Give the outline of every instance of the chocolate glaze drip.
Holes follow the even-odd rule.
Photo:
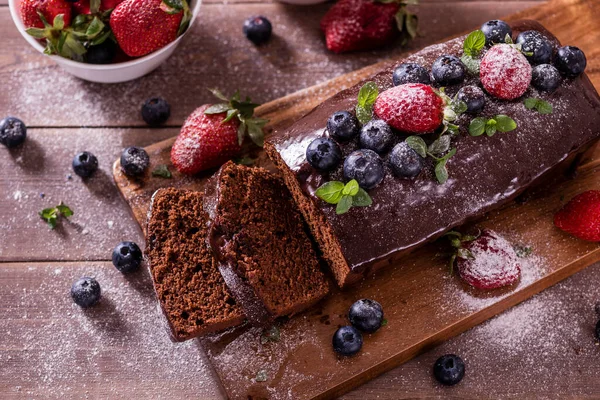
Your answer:
[[[342,252],[352,272],[358,274],[383,265],[452,228],[478,217],[508,202],[563,161],[588,147],[600,137],[600,98],[585,74],[575,79],[565,79],[554,93],[547,94],[530,87],[522,98],[512,101],[499,100],[486,94],[486,107],[478,116],[489,117],[505,113],[517,122],[518,128],[514,131],[493,136],[471,137],[466,130],[473,116],[465,114],[456,122],[460,127],[460,135],[452,140],[452,147],[457,147],[457,153],[448,163],[450,178],[443,186],[436,182],[431,164],[414,180],[394,178],[388,166],[383,183],[369,192],[373,200],[372,207],[357,207],[342,215],[336,215],[334,207],[323,202],[314,195],[315,190],[326,181],[343,180],[341,166],[333,172],[323,173],[316,171],[306,162],[305,153],[306,147],[313,139],[326,135],[326,121],[333,112],[340,110],[353,111],[360,87],[367,81],[375,81],[381,91],[392,87],[392,73],[396,65],[405,62],[416,62],[430,69],[434,60],[442,54],[462,55],[463,36],[445,43],[428,47],[417,53],[395,63],[374,76],[347,90],[342,91],[317,107],[287,130],[276,132],[269,138],[269,144],[274,148],[298,181],[304,193],[325,216],[338,241]],[[543,115],[524,107],[523,100],[529,97],[543,98],[554,106],[553,114]],[[511,25],[515,36],[526,30],[538,30],[559,45],[555,37],[536,21],[520,21]],[[464,85],[481,85],[477,77],[469,77],[464,83],[445,88],[451,97]],[[358,147],[355,141],[342,146],[345,156]],[[424,135],[424,139],[430,143],[436,136]],[[397,141],[405,140],[405,135],[399,134]]]

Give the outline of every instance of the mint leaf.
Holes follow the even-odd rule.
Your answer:
[[[457,114],[461,114],[467,111],[468,107],[466,103],[464,101],[458,100],[452,100],[450,104],[451,107],[453,111]]]
[[[171,173],[166,165],[158,165],[152,172],[152,176],[162,177],[163,178],[168,179],[172,178],[172,174]]]
[[[330,204],[338,204],[342,196],[345,185],[341,182],[337,181],[331,181],[326,183],[321,186],[316,190],[315,195],[322,200]]]
[[[368,82],[363,85],[359,91],[356,108],[355,108],[357,119],[363,124],[365,124],[372,119],[372,112],[373,106],[377,98],[379,93],[377,85],[373,82]]]
[[[460,59],[466,67],[469,72],[474,75],[478,75],[480,70],[480,61],[477,59],[471,56],[467,55],[463,55]]]
[[[359,191],[359,187],[358,182],[354,179],[353,179],[347,183],[342,191],[343,196],[344,195],[355,196],[358,192]]]
[[[496,124],[497,126],[497,122],[496,120],[492,118],[487,121],[485,128],[485,132],[488,137],[490,137],[494,135],[496,133],[497,129]]]
[[[427,157],[427,146],[425,142],[421,137],[417,136],[410,136],[405,139],[406,144],[416,152],[423,158]]]
[[[435,166],[434,172],[439,183],[441,184],[445,183],[448,179],[449,175],[447,170],[446,165],[449,159],[456,154],[456,149],[452,149],[448,154],[438,160]]]
[[[72,210],[67,206],[61,202],[60,204],[55,207],[42,209],[42,211],[38,213],[42,219],[46,222],[51,229],[53,229],[56,227],[59,217],[63,217],[68,218],[74,214]]]
[[[526,258],[532,254],[533,250],[532,246],[516,245],[514,248],[516,255],[521,258]]]
[[[473,136],[479,136],[486,132],[485,131],[487,120],[482,117],[478,117],[473,119],[470,123],[468,130],[470,135]]]
[[[336,214],[340,215],[345,213],[349,211],[349,210],[352,206],[353,202],[352,197],[349,195],[343,195],[337,204],[336,209]]]
[[[500,114],[502,115],[498,115],[494,118],[496,122],[496,129],[501,132],[508,132],[513,130],[517,128],[517,123],[511,118],[505,115]]]
[[[451,141],[451,136],[449,135],[445,135],[441,136],[431,144],[428,148],[428,152],[434,155],[440,155],[448,151],[450,147]]]
[[[365,190],[361,188],[359,188],[357,193],[356,194],[352,199],[352,206],[361,206],[359,207],[369,206],[373,203],[371,198]]]
[[[524,104],[527,109],[533,109],[536,107],[538,100],[539,99],[533,98],[528,98],[524,100]]]
[[[72,210],[67,206],[61,202],[56,208],[59,214],[67,218],[73,215],[74,214]]]
[[[463,44],[463,50],[464,54],[473,57],[477,57],[485,45],[485,35],[481,30],[477,30],[470,33],[466,38]]]

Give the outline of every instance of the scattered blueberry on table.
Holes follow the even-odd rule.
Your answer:
[[[75,173],[76,174],[83,178],[91,177],[98,168],[98,161],[96,156],[89,152],[85,151],[76,155],[73,159],[72,163],[72,167]]]
[[[352,304],[349,310],[348,317],[352,326],[365,333],[374,333],[381,327],[384,319],[383,309],[380,303],[371,299],[361,299]]]
[[[147,99],[142,106],[141,110],[141,114],[143,119],[148,125],[153,126],[158,126],[163,124],[167,121],[170,116],[171,111],[169,103],[164,99],[160,97],[152,97],[154,98]]]
[[[0,121],[0,143],[9,148],[14,148],[20,145],[25,141],[27,133],[27,129],[25,124],[19,119],[14,117],[8,116]]]
[[[129,241],[125,241],[118,244],[114,249],[112,255],[112,263],[121,273],[128,273],[137,270],[142,262],[143,256],[142,251],[136,243]]]
[[[71,296],[74,302],[78,305],[83,308],[87,308],[91,307],[96,304],[100,300],[101,296],[101,288],[98,282],[92,277],[82,277],[73,284],[71,288]]]
[[[262,16],[254,16],[249,18],[244,22],[243,27],[243,32],[246,37],[252,42],[256,45],[260,45],[267,42],[270,38],[272,34],[272,24],[266,17]]]
[[[463,378],[465,374],[465,365],[463,361],[459,356],[452,354],[447,354],[437,359],[433,368],[434,377],[441,383],[448,386],[454,385],[460,382]]]

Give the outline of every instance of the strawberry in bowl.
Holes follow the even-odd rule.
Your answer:
[[[73,2],[65,0],[9,0],[11,14],[18,29],[29,43],[39,51],[49,55],[63,68],[73,75],[86,80],[105,83],[123,82],[143,76],[156,68],[171,55],[197,15],[201,4],[200,0],[191,0],[192,9],[185,0],[80,0]]]

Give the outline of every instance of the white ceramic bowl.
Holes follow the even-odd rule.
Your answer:
[[[89,81],[103,83],[115,83],[129,81],[138,78],[147,74],[155,69],[168,58],[169,58],[179,44],[183,37],[189,32],[199,13],[201,4],[201,0],[192,0],[193,5],[191,10],[193,15],[189,27],[184,34],[166,46],[154,52],[142,57],[129,61],[114,64],[98,65],[84,63],[75,61],[55,55],[49,56],[60,66],[69,73],[79,78]],[[12,18],[18,30],[28,43],[41,53],[43,54],[44,46],[34,38],[25,32],[26,29],[22,21],[19,8],[20,0],[9,0],[9,7]]]

